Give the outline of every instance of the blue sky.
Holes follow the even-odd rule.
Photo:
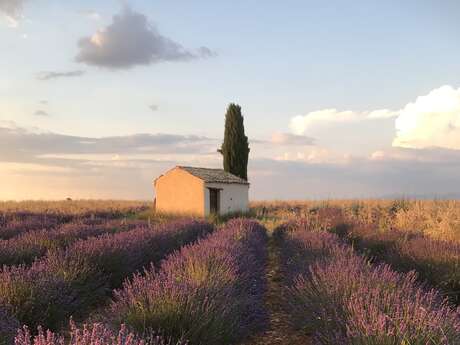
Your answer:
[[[220,166],[220,158],[214,151],[222,137],[225,108],[230,101],[243,106],[247,134],[252,141],[250,172],[252,198],[360,197],[393,194],[440,194],[452,192],[451,182],[456,183],[460,153],[460,44],[460,3],[456,1],[274,1],[188,1],[103,1],[1,0],[0,5],[0,41],[3,45],[0,69],[0,129],[6,133],[0,143],[9,149],[0,150],[0,165],[4,164],[2,181],[10,181],[0,194],[0,198],[93,197],[146,198],[151,196],[151,180],[163,170],[175,164]],[[110,144],[115,136],[124,142],[114,148],[77,148],[70,144],[77,136],[79,143],[105,137]],[[175,146],[165,145],[161,135],[175,135]],[[181,152],[192,142],[195,149]],[[135,149],[128,148],[133,141],[140,145]],[[66,149],[57,148],[55,139]]]

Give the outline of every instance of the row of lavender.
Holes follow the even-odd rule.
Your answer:
[[[89,225],[100,224],[112,220],[126,217],[142,210],[141,208],[128,208],[116,210],[118,209],[72,214],[54,211],[42,212],[37,213],[31,212],[12,212],[0,213],[0,239],[5,240],[13,238],[17,236],[31,231],[40,230],[47,230],[55,228],[68,223],[76,223]]]
[[[83,330],[73,327],[68,344],[75,345],[130,345],[197,344],[218,345],[233,344],[264,321],[263,296],[265,286],[264,269],[266,258],[266,230],[256,222],[245,220],[234,220],[227,223],[224,228],[192,245],[185,246],[179,251],[169,256],[158,271],[153,267],[141,274],[136,274],[131,281],[126,281],[122,289],[117,291],[111,305],[104,313],[104,325],[96,324]],[[65,341],[51,333],[46,334],[42,332],[35,339],[34,345],[62,345]],[[29,332],[25,329],[16,339],[16,345],[29,345],[31,340]],[[148,336],[160,329],[164,337]],[[143,340],[126,331],[127,329],[140,336]],[[108,329],[120,329],[115,333]]]
[[[391,265],[396,270],[405,272],[416,270],[421,280],[425,281],[438,288],[455,304],[460,304],[460,243],[450,242],[431,238],[418,232],[400,231],[395,229],[384,231],[379,231],[374,225],[350,224],[345,234],[347,239],[358,249],[374,259],[381,262],[385,262]]]
[[[151,263],[157,264],[168,254],[186,244],[213,231],[213,227],[207,223],[192,221],[180,221],[152,228],[142,227],[114,234],[109,234],[78,241],[66,248],[49,252],[43,258],[32,263],[31,267],[23,265],[0,268],[0,306],[6,310],[7,315],[34,329],[40,324],[49,329],[59,329],[70,315],[81,316],[110,297],[113,289],[120,287],[124,279]]]
[[[376,265],[370,264],[365,258],[356,254],[351,246],[344,244],[337,235],[322,231],[313,231],[302,226],[293,226],[289,232],[284,229],[278,230],[278,235],[285,239],[282,242],[285,267],[288,273],[287,282],[287,302],[297,325],[312,334],[317,344],[357,344],[361,345],[394,344],[441,344],[445,345],[460,344],[460,309],[455,310],[434,290],[427,290],[416,281],[416,274],[412,272],[406,274],[396,273],[386,264]]]
[[[137,221],[131,221],[127,222],[112,220],[107,222],[99,220],[89,224],[88,222],[80,222],[63,224],[51,229],[44,229],[32,231],[25,231],[17,236],[6,240],[0,239],[0,267],[4,265],[15,265],[24,264],[29,265],[35,260],[47,254],[48,250],[55,250],[66,247],[79,240],[97,236],[104,234],[120,232],[129,230],[142,226],[146,227],[148,223],[144,223]]]
[[[62,224],[68,223],[72,221],[72,217],[67,215],[51,216],[46,217],[45,215],[38,214],[26,215],[18,215],[17,218],[5,217],[7,216],[0,217],[0,239],[7,240],[28,232],[36,230],[46,230],[54,228]]]
[[[339,208],[319,208],[312,219],[304,219],[300,222],[309,223],[313,227],[333,231],[375,262],[384,262],[391,265],[393,269],[402,272],[408,272],[414,269],[417,273],[419,281],[426,282],[442,291],[453,304],[460,304],[460,243],[430,238],[416,229],[408,230],[391,229],[381,230],[377,223],[359,223],[345,216]]]

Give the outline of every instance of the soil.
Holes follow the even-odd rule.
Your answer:
[[[265,298],[265,303],[269,316],[269,324],[266,330],[260,333],[252,335],[241,344],[246,345],[310,345],[312,343],[308,336],[293,328],[289,321],[289,316],[283,308],[283,289],[282,280],[283,274],[280,262],[280,249],[276,244],[272,236],[270,236],[268,251],[269,249],[267,271],[267,292]]]

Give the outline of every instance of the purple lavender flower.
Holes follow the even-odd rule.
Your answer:
[[[82,329],[77,328],[75,324],[71,322],[70,334],[66,337],[57,335],[50,331],[44,331],[40,326],[38,329],[38,335],[32,336],[29,330],[26,326],[19,330],[14,342],[15,345],[188,345],[184,342],[180,341],[174,343],[158,335],[153,335],[142,339],[129,332],[123,324],[117,332],[112,330],[99,323],[95,323],[90,325],[84,325]]]
[[[71,223],[63,225],[50,230],[43,229],[43,230],[30,231],[9,240],[0,240],[0,265],[31,264],[34,260],[43,256],[50,250],[54,250],[66,247],[79,240],[97,236],[102,234],[119,232],[133,229],[137,224],[114,222],[100,223],[102,224],[87,225],[83,223]]]
[[[313,334],[317,344],[356,344],[360,345],[401,344],[438,344],[447,345],[460,343],[460,313],[455,310],[434,290],[427,290],[417,283],[417,275],[413,271],[406,274],[396,273],[387,265],[372,265],[363,257],[356,255],[350,247],[342,243],[336,236],[326,233],[301,230],[286,234],[286,243],[283,251],[290,250],[291,262],[284,262],[287,268],[296,270],[291,281],[293,285],[287,289],[288,293],[287,301],[298,325]]]
[[[395,270],[406,272],[413,270],[417,271],[420,280],[425,281],[443,291],[449,297],[451,301],[457,304],[460,302],[460,244],[458,243],[434,239],[425,236],[419,233],[394,230],[382,231],[378,231],[375,226],[370,225],[354,224],[351,228],[348,238],[357,248],[365,253],[376,261],[385,262],[391,265]]]
[[[49,252],[47,256],[33,263],[31,267],[21,266],[3,267],[0,271],[0,304],[10,307],[12,314],[22,323],[34,329],[40,324],[50,329],[58,329],[67,317],[75,312],[84,313],[94,306],[104,302],[110,295],[113,288],[121,286],[123,280],[152,262],[156,264],[168,254],[182,245],[191,242],[212,231],[213,227],[206,223],[194,221],[180,221],[152,228],[141,227],[125,232],[78,241],[66,249]]]
[[[158,272],[153,267],[142,275],[138,274],[130,281],[125,283],[122,290],[117,291],[110,312],[116,325],[124,322],[135,330],[141,333],[149,329],[159,329],[176,339],[182,337],[189,340],[194,344],[207,344],[212,345],[232,343],[250,329],[250,324],[257,324],[258,317],[262,312],[262,298],[264,283],[263,278],[266,255],[266,236],[265,229],[255,222],[244,220],[232,220],[222,229],[193,245],[185,246],[178,252],[171,255],[163,264]]]
[[[4,308],[0,307],[0,345],[8,345],[12,342],[14,335],[16,331],[19,327],[19,322],[10,316]]]

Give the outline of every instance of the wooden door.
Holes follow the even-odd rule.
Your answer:
[[[220,190],[218,189],[209,188],[210,198],[210,213],[213,214],[219,214],[220,212]]]

